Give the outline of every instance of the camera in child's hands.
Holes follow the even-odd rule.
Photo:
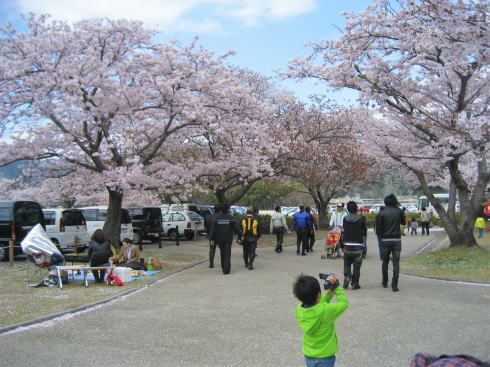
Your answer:
[[[338,277],[334,283],[330,282],[328,279],[329,276],[335,276],[335,273],[326,273],[328,274],[323,273],[319,273],[319,278],[324,280],[324,290],[332,290],[336,289],[339,285],[339,282]]]

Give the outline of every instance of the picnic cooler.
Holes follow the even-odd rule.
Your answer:
[[[123,283],[125,283],[131,280],[131,275],[132,269],[128,267],[115,267],[112,272],[113,275],[119,277]]]

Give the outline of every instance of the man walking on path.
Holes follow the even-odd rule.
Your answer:
[[[275,252],[280,253],[283,251],[282,245],[283,243],[283,237],[285,231],[289,232],[289,230],[285,216],[281,212],[281,208],[277,205],[271,218],[270,225],[270,233],[275,234],[276,236],[276,243]]]
[[[214,268],[214,260],[216,249],[216,243],[212,243],[210,235],[210,228],[212,223],[218,214],[218,205],[214,205],[214,213],[210,215],[208,215],[205,219],[205,228],[208,236],[210,249],[209,247],[209,268]]]
[[[385,207],[384,211],[380,211],[376,218],[376,231],[381,235],[384,251],[383,251],[382,274],[382,286],[387,289],[388,279],[388,266],[391,254],[393,265],[392,292],[398,292],[399,265],[401,249],[401,236],[400,225],[407,222],[404,213],[399,207],[399,203],[395,195],[391,194],[384,198]]]
[[[343,224],[344,231],[342,239],[344,250],[344,279],[343,288],[347,289],[349,285],[350,281],[352,281],[352,289],[355,290],[360,289],[359,281],[362,262],[362,257],[364,245],[364,240],[367,235],[367,226],[365,217],[357,214],[357,204],[353,201],[349,201],[347,204],[348,215],[344,217]]]
[[[310,215],[310,219],[312,223],[312,227],[308,235],[308,243],[307,252],[312,252],[313,250],[313,246],[315,242],[315,230],[319,230],[318,222],[317,218],[315,214],[311,212],[311,208],[306,206],[305,211]]]
[[[220,204],[218,210],[218,215],[212,220],[210,231],[210,245],[217,245],[220,250],[220,257],[223,274],[229,274],[231,269],[231,248],[233,240],[233,231],[240,236],[241,232],[237,222],[234,217],[229,214],[229,207],[225,204]]]
[[[306,255],[306,250],[308,246],[309,237],[308,237],[312,227],[311,218],[309,214],[305,212],[305,208],[304,205],[300,205],[300,211],[295,213],[293,216],[293,229],[296,233],[297,237],[297,255],[300,255],[300,245],[301,247],[301,253],[302,256]]]
[[[257,245],[258,233],[258,229],[259,223],[255,217],[254,212],[254,208],[248,207],[246,217],[241,221],[242,229],[242,236],[243,256],[245,265],[249,270],[253,270],[253,263],[256,256],[255,252]]]
[[[421,214],[420,219],[422,230],[422,235],[427,234],[427,237],[429,234],[429,228],[431,217],[429,213],[427,211],[425,207],[422,207],[421,210]]]

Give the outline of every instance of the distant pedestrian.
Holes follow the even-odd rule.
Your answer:
[[[403,236],[405,236],[405,229],[408,224],[407,220],[406,222],[400,225],[400,229],[402,237]],[[406,217],[406,208],[404,207],[402,207],[403,214],[405,215],[405,219]]]
[[[379,233],[378,228],[375,220],[374,226],[374,230],[376,234],[377,238],[378,245],[379,251],[379,256],[381,261],[383,260],[384,256],[384,248],[382,240],[382,236],[380,232]],[[379,209],[379,213],[386,208],[383,206],[382,205]]]
[[[215,205],[213,214],[209,215],[205,218],[205,227],[209,242],[209,268],[214,268],[214,261],[216,249],[217,244],[212,241],[211,242],[210,231],[211,225],[214,220],[219,213],[218,212],[219,208],[218,205]]]
[[[306,250],[309,245],[309,233],[312,227],[311,218],[309,214],[305,212],[305,206],[300,204],[300,210],[293,215],[293,229],[296,233],[297,237],[297,255],[300,255],[300,247],[301,245],[301,255],[306,255]]]
[[[343,221],[344,217],[348,214],[347,213],[344,208],[344,204],[343,203],[339,203],[338,205],[337,203],[337,208],[332,212],[331,216],[330,223],[329,222],[331,228],[339,227],[342,232]]]
[[[319,229],[317,216],[313,213],[312,212],[310,207],[306,207],[305,210],[310,216],[310,219],[312,223],[312,226],[308,235],[308,243],[307,252],[312,252],[315,241],[315,232]]]
[[[278,206],[276,206],[270,222],[270,232],[276,235],[276,244],[275,251],[280,254],[283,250],[282,246],[283,242],[284,232],[289,232],[289,230],[285,216],[281,212],[281,208]]]
[[[233,234],[236,233],[241,239],[241,231],[235,218],[229,214],[229,206],[225,204],[220,204],[218,208],[218,214],[212,221],[210,229],[210,245],[217,245],[220,250],[221,267],[224,274],[229,274],[231,269],[231,248],[233,240]]]
[[[431,219],[431,216],[427,211],[425,207],[422,207],[421,210],[420,221],[422,229],[422,235],[427,234],[427,237],[429,234],[429,227]]]
[[[417,235],[417,230],[418,224],[416,219],[415,217],[413,218],[412,219],[410,223],[411,231],[411,235]]]
[[[390,254],[393,265],[393,275],[391,284],[393,292],[398,292],[399,265],[401,250],[401,237],[400,224],[406,223],[406,219],[404,213],[399,207],[399,203],[395,195],[391,194],[384,198],[385,209],[378,214],[376,218],[376,229],[381,235],[384,249],[383,253],[382,272],[382,286],[387,289],[388,281],[388,267],[390,259]]]
[[[344,251],[344,279],[343,288],[347,289],[352,280],[352,289],[356,290],[361,288],[359,284],[360,275],[360,271],[362,263],[362,257],[364,246],[364,240],[367,234],[367,226],[365,217],[357,214],[357,204],[353,201],[349,201],[347,204],[348,215],[344,217],[343,224],[344,231],[342,239]]]
[[[242,236],[243,256],[245,265],[249,270],[253,270],[253,263],[256,256],[255,250],[256,251],[258,236],[258,229],[259,223],[254,215],[254,208],[251,207],[247,208],[247,213],[245,217],[241,222],[242,228]]]
[[[480,216],[476,219],[475,224],[475,228],[477,228],[479,233],[479,237],[480,239],[483,238],[485,229],[485,219],[482,217],[484,216]]]

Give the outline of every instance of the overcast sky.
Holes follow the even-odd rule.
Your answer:
[[[343,27],[344,19],[341,13],[345,11],[361,12],[373,0],[182,0],[0,0],[0,22],[2,26],[8,21],[20,26],[20,14],[31,12],[39,14],[51,14],[54,19],[65,20],[71,22],[84,18],[102,17],[135,19],[143,21],[147,27],[162,31],[164,39],[176,38],[185,44],[198,35],[200,45],[219,54],[229,50],[235,50],[237,54],[228,60],[233,64],[251,69],[269,75],[275,75],[273,70],[285,68],[288,61],[297,56],[307,56],[310,50],[302,45],[309,40],[332,39],[339,35],[339,28]],[[286,88],[295,92],[298,97],[304,99],[311,93],[323,93],[326,89],[311,82],[299,83],[288,81],[282,83]],[[354,95],[350,93],[329,94],[329,96],[341,103],[353,102]]]

